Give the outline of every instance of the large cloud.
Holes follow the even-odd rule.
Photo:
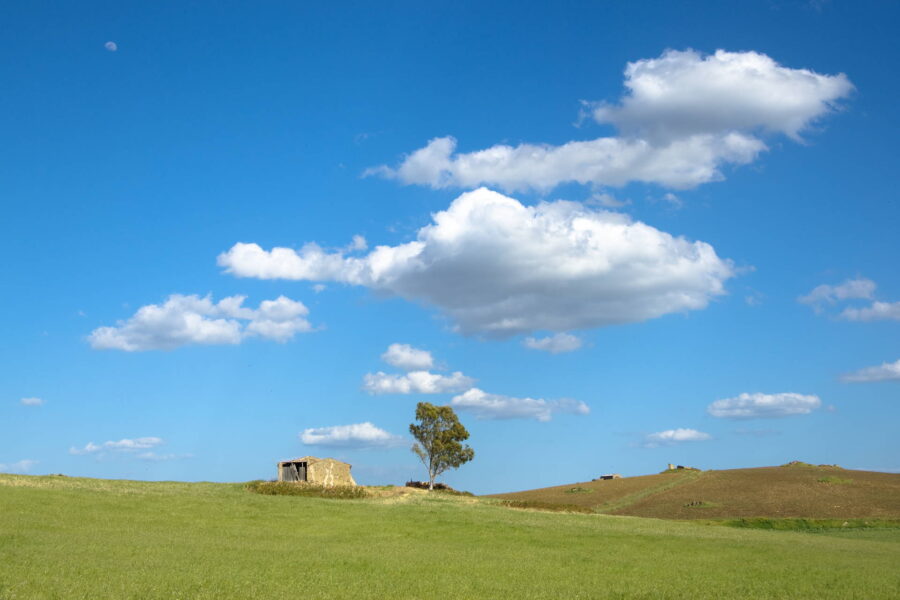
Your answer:
[[[900,381],[900,359],[892,363],[884,363],[878,366],[866,367],[855,372],[844,375],[841,379],[846,382],[863,382],[886,381]]]
[[[511,198],[483,188],[460,195],[446,210],[433,215],[433,223],[420,229],[416,240],[396,246],[380,246],[363,256],[346,256],[343,251],[327,252],[316,244],[306,244],[299,251],[279,246],[268,251],[253,243],[238,243],[218,257],[218,263],[228,272],[240,277],[344,282],[436,306],[457,323],[461,332],[503,337],[539,330],[562,331],[642,321],[668,314],[705,308],[711,299],[724,293],[723,282],[735,274],[730,261],[720,259],[711,245],[673,236],[618,213],[591,210],[579,203],[562,201],[544,202],[530,208]]]
[[[115,327],[101,327],[94,330],[88,339],[94,349],[115,349],[129,351],[168,350],[187,345],[208,345],[237,344],[246,338],[256,336],[281,342],[287,341],[297,333],[310,331],[312,327],[306,319],[309,310],[300,302],[281,296],[277,299],[262,301],[257,309],[242,307],[245,296],[232,296],[215,303],[207,296],[173,294],[161,305],[152,304],[142,307],[128,320],[119,322]]]
[[[305,429],[300,435],[301,440],[304,444],[335,447],[386,447],[398,445],[403,443],[403,438],[392,434],[368,422],[364,423]]]
[[[720,418],[741,419],[764,418],[775,418],[808,414],[822,405],[819,396],[793,393],[766,394],[762,393],[743,393],[738,396],[714,401],[708,406],[707,411],[711,416]]]
[[[783,67],[766,55],[754,52],[728,52],[721,50],[708,57],[693,51],[668,51],[659,57],[628,63],[625,72],[625,85],[628,90],[619,105],[595,104],[592,113],[596,121],[617,126],[621,135],[585,141],[573,141],[557,146],[542,144],[499,145],[468,153],[456,153],[456,140],[449,136],[432,139],[426,146],[409,154],[397,168],[377,167],[366,171],[408,183],[434,187],[496,185],[512,191],[530,188],[547,189],[564,182],[619,186],[635,180],[676,188],[688,188],[722,178],[721,167],[726,164],[745,164],[753,161],[767,146],[757,135],[761,131],[781,133],[795,139],[816,120],[836,109],[836,102],[849,95],[854,88],[845,75],[821,75],[808,70]]]
[[[580,415],[587,415],[590,411],[588,405],[583,402],[569,399],[551,400],[538,399],[527,397],[521,398],[488,393],[477,388],[473,388],[451,399],[451,405],[461,411],[473,412],[478,419],[500,419],[531,418],[544,422],[551,420],[553,413],[566,413]]]

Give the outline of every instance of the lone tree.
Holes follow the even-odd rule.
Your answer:
[[[469,438],[469,433],[459,421],[451,406],[436,406],[426,402],[417,403],[415,416],[418,423],[411,424],[409,430],[416,440],[411,449],[422,461],[428,470],[429,480],[429,490],[433,490],[435,477],[451,468],[457,468],[474,457],[474,451],[467,445],[460,443]]]

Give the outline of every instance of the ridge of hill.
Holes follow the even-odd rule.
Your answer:
[[[593,508],[597,513],[670,519],[773,518],[846,519],[855,518],[900,518],[900,474],[842,469],[832,465],[818,466],[795,462],[784,466],[702,471],[696,470],[673,470],[658,474],[607,480],[597,480],[510,493],[494,494],[489,497],[511,500],[577,505]]]

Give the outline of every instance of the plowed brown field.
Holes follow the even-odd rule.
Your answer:
[[[492,496],[498,498],[590,506],[598,512],[622,515],[673,519],[707,519],[757,517],[826,519],[873,518],[900,518],[900,474],[850,470],[825,466],[784,466],[712,471],[677,471],[638,477],[586,482]]]

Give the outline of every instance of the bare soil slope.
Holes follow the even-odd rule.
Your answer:
[[[838,519],[859,518],[900,518],[900,474],[848,470],[829,466],[792,465],[788,466],[714,471],[680,471],[621,479],[586,482],[494,496],[502,499],[548,502],[589,506],[601,513],[672,519],[742,518],[748,517]]]

